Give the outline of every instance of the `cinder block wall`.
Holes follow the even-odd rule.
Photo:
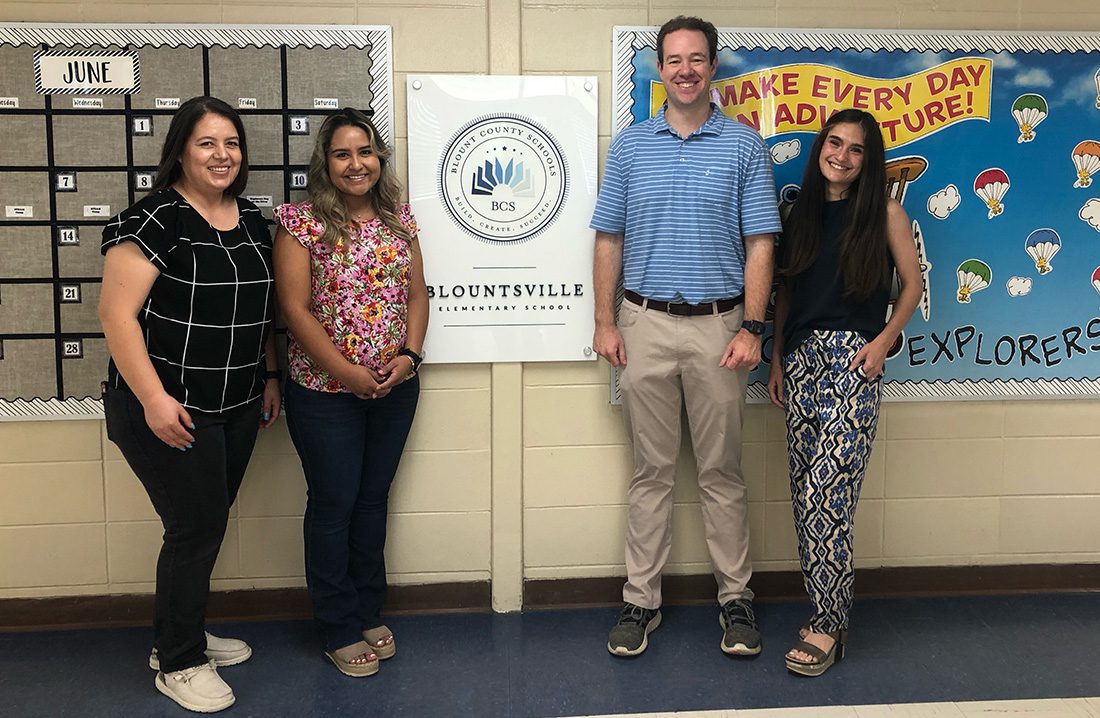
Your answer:
[[[624,492],[631,466],[619,409],[607,404],[607,366],[594,364],[428,366],[423,373],[424,392],[408,453],[395,486],[388,558],[393,583],[423,583],[494,579],[494,607],[503,610],[518,608],[522,579],[621,575]],[[1051,0],[1040,6],[1018,0],[835,0],[824,7],[810,0],[602,0],[365,0],[361,2],[185,2],[141,1],[30,2],[0,1],[0,21],[390,24],[394,31],[397,154],[407,156],[404,85],[406,73],[595,74],[600,79],[600,156],[610,140],[610,45],[612,25],[655,25],[680,12],[700,14],[721,26],[1098,31],[1100,17],[1085,0]],[[1100,451],[1100,401],[1067,401],[907,403],[886,405],[857,522],[857,561],[860,566],[913,566],[1100,561],[1100,491],[1092,466]],[[0,423],[0,598],[151,591],[159,527],[146,497],[97,421]],[[263,435],[235,509],[213,586],[219,589],[302,585],[300,520],[305,486],[283,423]],[[753,554],[758,571],[796,567],[780,412],[767,405],[750,407],[746,428],[745,466],[750,484]],[[678,491],[671,573],[709,572],[692,475],[692,458],[685,448]]]

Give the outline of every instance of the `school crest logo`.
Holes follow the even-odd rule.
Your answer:
[[[463,127],[450,139],[442,156],[438,173],[440,197],[453,221],[468,234],[487,243],[501,245],[520,243],[534,238],[553,224],[565,203],[569,188],[567,168],[563,151],[551,133],[531,119],[517,115],[504,114],[479,117]]]

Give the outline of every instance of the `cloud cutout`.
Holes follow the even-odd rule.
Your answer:
[[[782,164],[798,156],[801,150],[801,144],[799,139],[794,139],[787,141],[779,142],[771,148],[771,152],[774,164]]]
[[[990,53],[985,56],[992,60],[995,68],[1003,70],[1015,69],[1019,64],[1018,60],[1011,53],[1007,52]]]
[[[1100,199],[1093,198],[1088,200],[1079,212],[1079,218],[1086,222],[1100,233]]]
[[[1048,93],[1048,101],[1051,108],[1067,105],[1079,105],[1092,110],[1096,96],[1095,75],[1092,71],[1069,78],[1060,78],[1059,85],[1062,92],[1056,96],[1052,96]]]
[[[1024,296],[1030,293],[1032,286],[1032,279],[1018,276],[1013,276],[1007,281],[1006,286],[1009,296],[1014,297]]]
[[[1053,79],[1046,70],[1039,68],[1031,68],[1016,75],[1012,82],[1015,86],[1024,87],[1052,87],[1054,83]]]
[[[950,184],[929,197],[927,204],[927,209],[930,214],[940,220],[944,220],[959,206],[961,199],[958,189],[954,184]]]
[[[932,51],[925,51],[923,52],[909,52],[899,61],[898,70],[902,73],[918,73],[943,63],[949,59],[945,53],[939,53]]]

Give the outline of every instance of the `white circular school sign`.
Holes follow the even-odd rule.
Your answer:
[[[458,226],[477,239],[493,244],[512,244],[532,239],[547,229],[556,219],[568,195],[568,179],[564,153],[551,133],[535,122],[519,115],[503,114],[482,117],[471,121],[454,134],[447,144],[440,161],[438,190],[449,215]]]

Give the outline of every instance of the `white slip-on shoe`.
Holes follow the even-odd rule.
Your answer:
[[[181,706],[194,712],[211,713],[220,711],[233,705],[235,698],[231,688],[222,680],[212,662],[166,674],[159,671],[154,682],[158,690]]]
[[[207,647],[204,654],[218,667],[231,666],[239,664],[249,659],[252,654],[252,650],[247,643],[238,639],[218,637],[206,632]],[[156,649],[153,647],[149,660],[150,669],[160,671],[160,664]]]

